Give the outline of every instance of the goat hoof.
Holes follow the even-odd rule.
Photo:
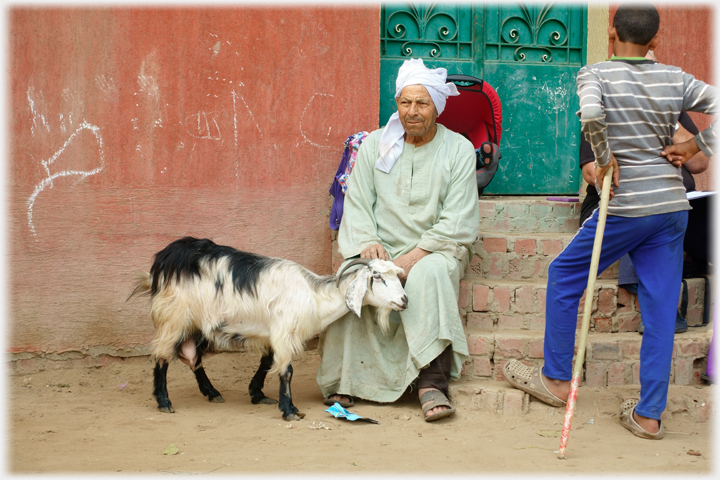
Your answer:
[[[172,406],[168,405],[169,406],[159,406],[158,409],[160,412],[169,413],[175,413],[175,411]]]
[[[287,421],[295,421],[303,419],[306,415],[303,413],[298,412],[291,414],[287,415],[283,415],[283,418]]]
[[[209,401],[215,403],[223,403],[226,401],[219,395],[218,395],[214,397],[209,397]]]

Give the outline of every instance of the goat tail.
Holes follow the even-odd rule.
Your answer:
[[[137,272],[136,277],[135,288],[126,300],[126,302],[131,298],[136,295],[149,295],[151,290],[152,284],[152,275],[148,272]]]
[[[376,309],[376,321],[381,330],[384,335],[390,334],[390,321],[389,317],[392,310],[391,308],[386,308],[380,307]]]

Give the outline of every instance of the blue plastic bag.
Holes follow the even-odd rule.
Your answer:
[[[374,419],[367,417],[362,417],[347,410],[341,406],[337,402],[327,409],[325,411],[337,418],[344,418],[350,421],[365,421],[370,423],[379,424],[380,422]]]

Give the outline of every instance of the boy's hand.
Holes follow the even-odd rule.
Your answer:
[[[697,153],[701,150],[700,149],[697,144],[693,136],[690,140],[665,147],[661,154],[676,167],[680,167]]]
[[[604,177],[606,172],[611,166],[613,167],[612,178],[612,182],[610,188],[610,198],[614,197],[613,186],[619,187],[619,172],[618,163],[616,159],[611,152],[611,162],[607,166],[603,167],[595,166],[595,173],[596,181],[597,185],[600,189],[598,193],[600,194],[602,189]]]
[[[583,164],[581,168],[583,179],[590,185],[595,185],[595,167],[593,162],[588,162]]]
[[[589,162],[582,165],[582,172],[583,178],[590,186],[591,184],[594,188],[596,184],[595,179],[596,179],[595,174],[595,166],[594,162]],[[610,198],[614,197],[614,190],[611,184],[610,193]]]

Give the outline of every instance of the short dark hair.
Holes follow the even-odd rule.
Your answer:
[[[639,45],[647,45],[658,32],[660,21],[660,17],[656,8],[651,4],[623,4],[617,10],[614,16],[613,22],[613,26],[616,30],[618,39],[623,42],[627,42]]]

